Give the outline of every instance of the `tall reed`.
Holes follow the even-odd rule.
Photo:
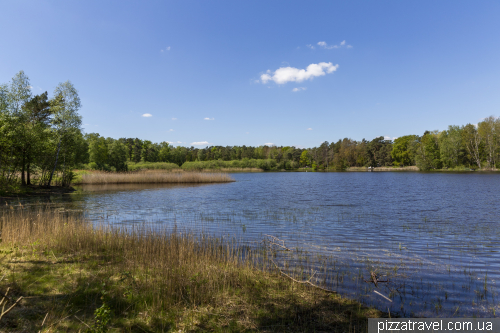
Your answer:
[[[81,182],[78,184],[115,184],[138,183],[210,183],[231,182],[235,180],[227,174],[223,173],[189,172],[179,171],[173,171],[173,172],[158,170],[150,170],[146,171],[117,173],[105,172],[94,172],[82,175]]]

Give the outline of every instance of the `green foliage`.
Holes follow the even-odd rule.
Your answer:
[[[416,150],[419,139],[419,137],[415,135],[407,135],[398,138],[394,140],[392,147],[391,156],[393,160],[393,164],[396,166],[408,166],[415,165],[415,158]]]
[[[112,167],[117,171],[127,171],[127,153],[125,145],[121,141],[115,140],[110,144],[109,149],[108,164]]]
[[[426,131],[420,142],[417,146],[416,155],[416,164],[418,168],[422,171],[428,171],[432,169],[440,169],[442,165],[438,143],[437,132],[431,133]]]
[[[109,306],[104,302],[101,307],[97,308],[94,313],[95,319],[94,318],[95,323],[94,324],[91,328],[86,331],[89,333],[104,333],[108,332],[108,327],[109,323],[111,320],[111,310]]]
[[[309,155],[307,150],[305,150],[301,153],[300,158],[300,162],[301,166],[307,166],[309,162]]]
[[[176,164],[174,163],[158,162],[142,162],[136,163],[132,162],[128,162],[127,165],[128,171],[149,170],[173,170],[181,168]]]

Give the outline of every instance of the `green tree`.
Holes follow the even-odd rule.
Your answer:
[[[432,133],[427,130],[422,137],[420,142],[417,146],[416,157],[416,164],[419,169],[423,171],[427,171],[433,169],[440,169],[442,165],[441,162],[437,134],[436,132]]]
[[[34,96],[22,106],[22,110],[18,119],[21,131],[17,141],[18,150],[21,156],[21,179],[22,185],[31,185],[31,166],[35,161],[38,154],[42,151],[41,146],[48,138],[50,134],[49,130],[50,118],[52,113],[50,109],[50,104],[48,100],[47,92]],[[25,177],[26,170],[26,179]]]
[[[307,150],[305,150],[301,153],[300,158],[300,165],[303,166],[303,167],[308,165],[309,161],[309,154]]]
[[[438,137],[439,143],[441,160],[444,167],[451,168],[466,164],[466,149],[463,143],[462,132],[462,128],[459,126],[454,126],[450,125],[447,130],[441,132]]]
[[[487,164],[489,168],[494,168],[498,160],[499,147],[500,141],[500,119],[493,116],[489,116],[480,122],[479,121],[477,130],[480,137],[484,143],[484,155],[485,155]]]
[[[476,125],[468,124],[462,127],[462,139],[468,153],[470,157],[470,160],[477,164],[478,168],[481,169],[481,161],[482,145],[480,133],[477,130]]]
[[[117,171],[127,171],[127,150],[125,144],[117,140],[115,140],[109,145],[109,149],[108,164],[112,167]]]
[[[418,137],[414,135],[407,135],[398,138],[394,140],[392,147],[391,156],[393,160],[394,165],[399,166],[409,166],[415,164],[415,146],[418,141]]]
[[[90,163],[94,165],[94,168],[101,170],[106,170],[107,168],[109,152],[108,151],[108,146],[104,137],[100,137],[98,133],[97,135],[92,135],[89,141],[89,159]]]
[[[79,131],[81,124],[81,116],[77,113],[81,105],[80,99],[78,93],[70,81],[67,81],[59,84],[54,91],[55,98],[51,102],[51,106],[54,116],[52,122],[59,139],[58,142],[54,167],[52,171],[47,185],[50,186],[54,173],[57,167],[61,145],[67,138],[67,136],[75,132],[74,130],[78,129]],[[63,165],[63,176],[66,169],[66,165]]]

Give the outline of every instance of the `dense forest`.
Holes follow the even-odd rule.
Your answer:
[[[150,164],[156,162],[171,163],[186,169],[217,168],[239,168],[252,167],[264,170],[295,170],[301,168],[310,168],[315,171],[320,170],[342,171],[352,167],[415,166],[424,171],[442,169],[493,169],[499,167],[500,149],[500,119],[491,116],[474,125],[450,126],[445,131],[426,131],[421,135],[408,135],[397,138],[393,141],[378,137],[370,141],[365,140],[357,141],[347,138],[332,142],[325,141],[317,148],[299,148],[292,146],[211,146],[203,148],[174,146],[167,142],[155,143],[137,138],[105,138],[96,133],[83,133],[81,129],[81,116],[77,113],[81,106],[77,91],[69,81],[57,85],[51,99],[46,92],[33,96],[29,78],[21,70],[9,83],[0,85],[0,181],[3,185],[17,181],[22,185],[31,185],[35,180],[38,185],[50,185],[54,178],[61,184],[70,184],[74,169],[91,169],[113,171],[127,171],[133,163]]]

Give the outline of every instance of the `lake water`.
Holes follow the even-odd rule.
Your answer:
[[[369,305],[404,316],[449,317],[496,317],[500,311],[499,293],[500,269],[500,174],[470,174],[393,172],[355,173],[284,173],[239,173],[231,175],[237,180],[233,183],[185,186],[160,185],[86,186],[66,199],[53,198],[58,204],[84,209],[86,215],[96,223],[107,222],[123,226],[138,225],[145,223],[233,237],[248,245],[254,245],[263,240],[266,234],[275,236],[285,241],[286,246],[297,251],[290,253],[280,253],[277,258],[279,264],[291,274],[304,274],[303,278],[308,279],[313,269],[317,271],[312,281]],[[367,283],[371,271],[375,271],[385,283]],[[374,292],[390,297],[391,302]]]

